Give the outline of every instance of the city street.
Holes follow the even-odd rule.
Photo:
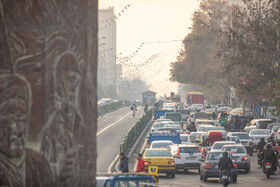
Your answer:
[[[280,176],[279,168],[275,175],[272,175],[268,180],[257,163],[257,157],[255,153],[254,154],[250,159],[251,166],[251,170],[249,174],[245,174],[242,170],[238,173],[238,176],[237,183],[231,183],[230,186],[247,187],[263,187],[267,186],[271,187],[275,187],[279,186]],[[175,179],[170,179],[163,175],[160,178],[160,186],[188,186],[195,187],[222,186],[222,184],[218,183],[216,178],[209,178],[207,183],[204,183],[204,182],[200,180],[198,172],[195,170],[191,170],[187,173],[177,173]]]
[[[144,112],[143,107],[139,107],[135,117],[132,116],[132,112],[129,107],[123,107],[123,108],[100,117],[98,120],[97,143],[97,156],[98,154],[97,163],[97,173],[107,173],[108,168],[119,152],[120,147],[120,143],[122,143],[127,133],[132,126],[136,123],[139,118],[141,118]]]

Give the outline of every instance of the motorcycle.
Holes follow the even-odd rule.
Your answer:
[[[221,183],[222,183],[224,187],[227,187],[230,183],[230,179],[229,172],[227,170],[223,170],[222,173],[221,179]]]
[[[257,152],[257,156],[258,160],[257,161],[259,166],[262,167],[264,165],[262,164],[263,162],[261,158],[261,153],[259,152]]]
[[[264,161],[263,167],[263,171],[266,175],[268,180],[270,176],[271,175],[275,172],[273,166],[272,167],[272,162],[268,161]]]

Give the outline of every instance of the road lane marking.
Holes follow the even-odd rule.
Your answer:
[[[103,129],[99,132],[98,132],[96,136],[100,135],[102,133],[108,129],[115,125],[121,121],[126,117],[129,115],[131,115],[131,112],[130,112],[124,116],[119,120],[115,122]]]

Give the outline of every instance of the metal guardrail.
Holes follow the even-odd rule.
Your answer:
[[[98,107],[98,116],[108,113],[108,112],[116,110],[124,106],[130,106],[131,104],[131,102],[129,101],[117,101],[119,102],[112,103]]]
[[[152,119],[153,111],[151,108],[147,113],[143,115],[143,116],[128,132],[123,143],[120,144],[120,152],[127,154],[129,149],[133,144],[134,142],[142,131],[150,121]]]

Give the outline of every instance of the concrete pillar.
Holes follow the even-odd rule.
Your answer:
[[[9,0],[0,2],[0,127],[0,185],[34,187],[47,186],[95,186],[97,110],[96,102],[97,98],[97,37],[98,27],[97,16],[98,0]]]

